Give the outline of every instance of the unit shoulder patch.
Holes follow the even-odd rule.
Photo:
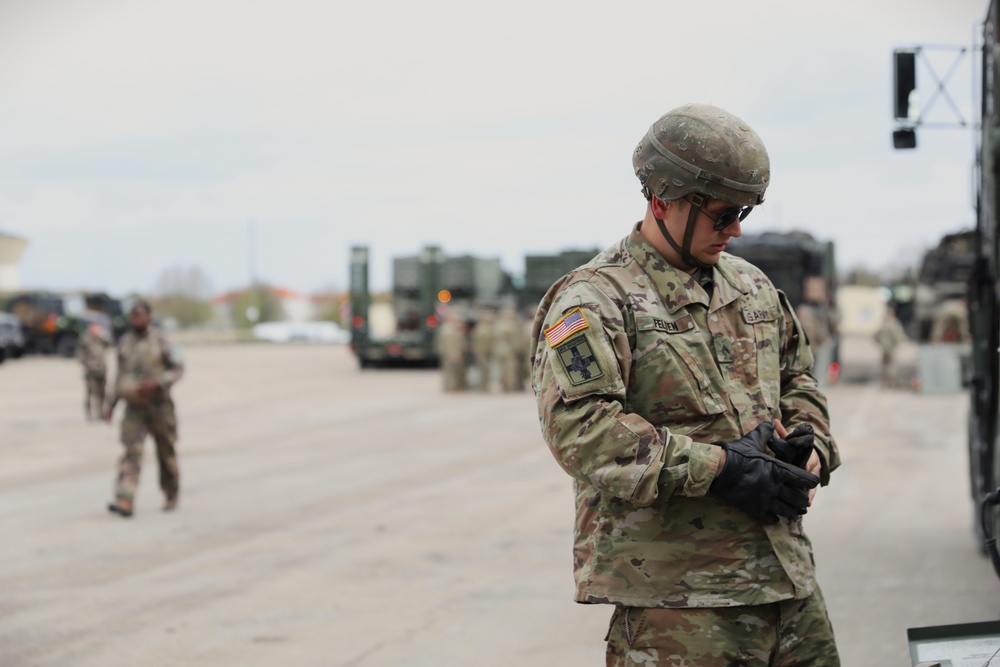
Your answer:
[[[557,346],[556,352],[569,377],[570,382],[574,385],[580,385],[601,377],[604,375],[599,363],[584,335],[579,335]]]

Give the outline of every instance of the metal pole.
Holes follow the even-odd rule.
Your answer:
[[[247,311],[244,315],[249,322],[251,326],[260,318],[260,306],[257,301],[261,301],[258,289],[256,273],[255,244],[255,223],[253,219],[248,219],[248,265],[250,280],[249,297]],[[251,310],[255,316],[250,316]]]

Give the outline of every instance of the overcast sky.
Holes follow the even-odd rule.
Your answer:
[[[773,172],[767,200],[743,225],[744,232],[800,229],[836,242],[839,266],[881,268],[911,259],[946,233],[974,225],[971,173],[974,141],[971,130],[922,128],[915,151],[892,150],[891,50],[908,45],[971,45],[987,5],[984,0],[692,1],[579,2],[442,0],[365,2],[302,0],[0,1],[0,230],[29,238],[20,273],[23,287],[150,292],[164,268],[199,265],[218,292],[247,284],[252,268],[260,279],[304,292],[346,286],[348,249],[354,244],[370,244],[375,287],[388,285],[391,256],[414,254],[426,243],[440,244],[447,253],[500,257],[506,269],[521,274],[524,254],[609,246],[643,215],[645,205],[631,166],[631,152],[650,124],[668,110],[690,101],[716,104],[746,119],[768,146]],[[965,121],[973,121],[972,60],[966,55],[947,88]],[[957,54],[947,50],[926,52],[936,76],[944,77]],[[935,82],[922,59],[917,76],[924,103],[935,91]],[[951,107],[940,98],[929,111],[928,120],[958,121]]]

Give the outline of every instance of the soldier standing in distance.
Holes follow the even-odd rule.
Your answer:
[[[107,368],[105,353],[110,346],[111,342],[103,327],[97,322],[90,322],[79,338],[76,350],[76,356],[83,366],[85,383],[85,417],[88,421],[101,419],[105,396],[107,377]]]
[[[577,602],[615,605],[607,638],[607,665],[768,665],[823,667],[840,665],[833,633],[816,579],[811,546],[801,524],[817,486],[839,465],[839,453],[830,433],[827,406],[812,370],[813,356],[789,303],[758,268],[723,251],[753,207],[762,203],[769,180],[769,159],[761,139],[739,117],[707,105],[685,105],[666,114],[651,126],[634,153],[633,164],[648,203],[645,216],[624,239],[555,283],[540,303],[534,325],[533,382],[543,435],[559,465],[575,479],[576,507],[574,558]]]
[[[448,312],[443,315],[443,321],[436,334],[435,341],[435,349],[440,359],[443,379],[444,391],[451,392],[463,391],[467,389],[467,365],[466,358],[468,346],[464,322],[452,312]]]
[[[505,308],[501,313],[496,326],[494,353],[500,372],[500,384],[502,392],[518,392],[524,390],[524,374],[522,370],[525,365],[525,361],[530,353],[529,346],[529,340],[523,325],[514,308]]]
[[[886,311],[883,321],[873,337],[881,352],[881,386],[888,388],[898,388],[900,384],[895,356],[898,346],[906,341],[907,337],[900,323],[896,317],[893,309],[889,307]]]
[[[471,344],[478,375],[477,390],[488,393],[490,387],[492,363],[494,353],[495,335],[494,317],[492,312],[483,311],[472,329],[471,336]]]
[[[115,405],[120,398],[127,403],[121,425],[121,441],[125,450],[119,462],[114,501],[108,505],[109,511],[124,517],[133,516],[134,500],[141,467],[144,441],[147,433],[152,435],[156,446],[160,485],[166,499],[163,510],[174,510],[178,502],[179,478],[175,449],[177,437],[177,421],[173,402],[170,396],[170,388],[184,373],[179,353],[160,330],[151,328],[151,307],[142,300],[134,304],[130,312],[130,329],[119,341],[117,377],[113,393],[104,413],[105,420],[110,423]]]

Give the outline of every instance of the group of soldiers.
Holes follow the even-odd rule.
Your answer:
[[[473,389],[489,393],[495,373],[494,368],[498,371],[499,386],[502,392],[519,392],[525,390],[529,371],[529,336],[527,323],[521,320],[514,308],[504,308],[498,313],[483,310],[474,321],[466,321],[453,311],[446,312],[436,337],[436,350],[441,361],[444,389],[447,393]]]

